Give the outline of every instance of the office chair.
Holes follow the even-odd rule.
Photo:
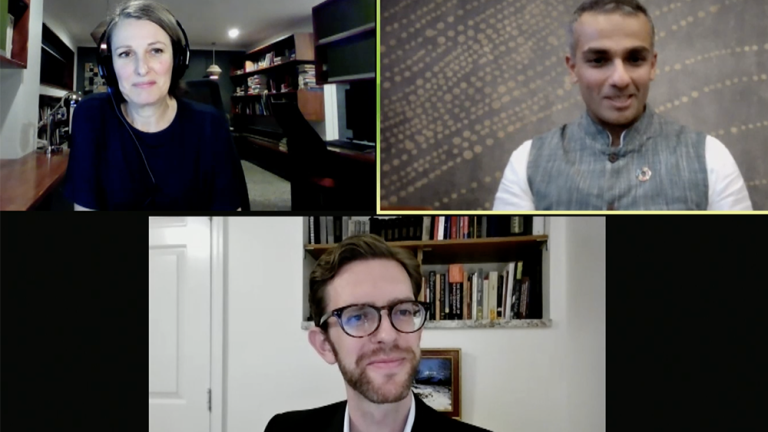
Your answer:
[[[333,169],[330,156],[325,142],[305,118],[295,102],[289,102],[271,101],[271,108],[276,121],[286,137],[288,142],[288,158],[290,162],[291,196],[291,210],[320,210],[339,209],[339,204],[335,193],[336,183],[333,178]]]
[[[222,112],[227,115],[223,105],[220,89],[218,82],[210,79],[203,79],[201,80],[193,80],[184,82],[182,93],[180,96],[186,99],[213,106]],[[250,211],[250,201],[249,197],[243,169],[239,155],[234,162],[235,173],[242,185],[242,190],[238,192],[240,199],[242,211]],[[228,125],[230,125],[228,115],[227,117]],[[235,155],[237,151],[235,147]]]

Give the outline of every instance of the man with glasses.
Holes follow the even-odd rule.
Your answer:
[[[447,415],[437,412],[412,393],[411,388],[420,358],[421,331],[426,321],[425,306],[417,301],[422,279],[420,264],[409,251],[390,246],[376,235],[350,236],[321,257],[310,275],[309,303],[315,326],[309,332],[309,342],[324,361],[331,365],[337,363],[346,384],[347,400],[315,409],[278,414],[267,425],[266,431],[313,430],[336,432],[357,432],[482,431],[486,430],[451,419]]]

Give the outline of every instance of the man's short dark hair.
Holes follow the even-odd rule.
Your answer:
[[[326,289],[331,280],[335,277],[342,268],[353,262],[374,259],[388,259],[399,263],[407,273],[413,289],[414,299],[418,299],[422,284],[421,266],[412,253],[404,249],[390,246],[381,238],[375,235],[356,235],[347,238],[334,247],[323,254],[317,262],[310,275],[309,288],[309,298],[310,312],[315,325],[319,327],[319,321],[326,312],[327,304]]]
[[[625,15],[644,15],[648,20],[651,26],[651,49],[653,52],[655,37],[655,27],[652,20],[645,7],[638,0],[586,0],[576,9],[569,24],[568,29],[569,41],[571,58],[575,58],[577,42],[574,35],[574,25],[584,13],[590,12],[599,13],[619,13]]]

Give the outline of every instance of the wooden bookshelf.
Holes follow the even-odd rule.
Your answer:
[[[8,10],[4,13],[0,13],[0,19],[5,19],[9,13],[14,16],[15,20],[13,32],[12,36],[13,40],[11,53],[5,53],[5,55],[0,55],[0,68],[7,68],[26,69],[27,65],[28,55],[29,26],[30,12],[30,0],[8,0]]]
[[[288,81],[292,88],[288,91],[273,91],[268,93],[265,102],[268,106],[271,101],[281,97],[295,97],[300,110],[306,119],[310,121],[324,121],[324,96],[322,88],[318,88],[310,90],[299,89],[299,75],[297,67],[304,64],[314,64],[314,37],[312,33],[296,33],[259,47],[246,53],[242,58],[243,70],[247,60],[256,64],[269,54],[273,52],[276,57],[285,57],[287,52],[295,51],[295,58],[283,59],[280,63],[263,67],[247,72],[241,72],[231,71],[230,76],[236,88],[247,84],[247,77],[255,75],[264,75],[267,81],[266,86],[272,80],[277,88]],[[236,105],[233,101],[231,115],[250,116],[259,116],[259,114],[250,114],[236,113]],[[232,95],[233,98],[257,97],[262,95]],[[271,117],[271,114],[264,115],[260,117]],[[270,112],[268,107],[266,112]]]
[[[423,255],[422,264],[461,263],[473,263],[496,262],[501,257],[516,253],[535,252],[546,244],[548,240],[548,235],[525,236],[467,239],[416,241],[388,242],[394,247],[399,247],[411,250],[418,256],[420,250]],[[319,258],[328,250],[336,245],[330,244],[305,244],[305,251],[315,259]]]
[[[244,77],[253,75],[258,74],[262,74],[268,71],[270,71],[287,66],[297,66],[303,64],[311,64],[314,62],[310,60],[290,60],[285,62],[257,69],[252,71],[239,73],[232,73],[230,76],[234,78],[237,77]]]
[[[468,329],[481,328],[545,328],[552,327],[552,319],[534,319],[532,320],[459,320],[429,321],[425,323],[424,328],[429,329]],[[308,330],[314,327],[314,323],[310,321],[303,321],[300,326],[304,330]]]
[[[255,97],[262,96],[262,94],[250,94],[240,95],[234,94],[230,96],[233,97]],[[268,92],[267,95],[276,95],[290,93],[295,93],[298,91],[296,90],[289,90],[291,91],[281,92]]]

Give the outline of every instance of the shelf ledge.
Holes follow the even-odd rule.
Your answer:
[[[365,32],[371,30],[375,30],[375,23],[370,23],[365,25],[364,25],[339,34],[322,39],[317,42],[316,46],[320,46],[324,45],[354,36]]]
[[[425,324],[425,328],[430,329],[452,329],[475,328],[547,328],[552,327],[552,319],[533,319],[531,320],[497,320],[493,321],[487,320],[465,320],[461,321],[457,320],[435,321],[430,321]],[[308,330],[314,326],[313,322],[303,321],[301,325],[302,330]]]

